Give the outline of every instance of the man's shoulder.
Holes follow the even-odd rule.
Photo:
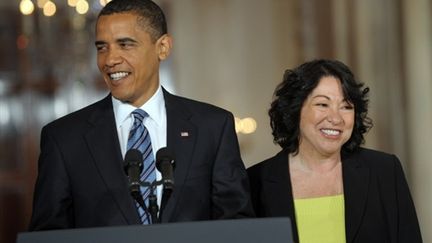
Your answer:
[[[82,108],[78,110],[72,112],[54,120],[44,126],[45,129],[69,129],[73,130],[74,128],[78,128],[85,124],[87,124],[90,118],[93,116],[95,112],[100,111],[102,112],[111,109],[112,112],[112,105],[111,101],[110,96],[104,98]]]
[[[180,96],[167,93],[165,97],[167,106],[173,106],[180,107],[187,110],[191,112],[191,113],[204,115],[215,114],[225,114],[223,115],[231,114],[231,112],[225,109],[212,104],[207,103],[202,101],[195,100],[193,99]]]

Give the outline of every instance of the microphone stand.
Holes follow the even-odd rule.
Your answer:
[[[159,207],[157,203],[157,197],[155,193],[155,190],[157,186],[163,184],[162,180],[157,181],[156,179],[153,183],[147,182],[140,182],[140,185],[144,187],[148,187],[150,188],[149,199],[149,206],[147,207],[143,207],[147,214],[149,213],[151,217],[151,223],[154,224],[159,224],[160,222],[160,218],[158,217]]]

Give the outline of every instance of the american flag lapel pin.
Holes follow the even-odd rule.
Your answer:
[[[180,133],[181,137],[189,137],[189,133],[187,132],[182,132]]]

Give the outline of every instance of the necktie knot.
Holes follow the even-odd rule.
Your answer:
[[[132,114],[135,120],[137,120],[141,123],[143,122],[144,118],[148,116],[148,115],[144,110],[140,109],[137,109],[133,111]]]

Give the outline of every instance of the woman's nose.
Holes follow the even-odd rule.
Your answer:
[[[343,119],[340,113],[339,109],[331,108],[333,109],[329,109],[329,111],[327,115],[327,121],[334,125],[340,124],[343,120]]]

